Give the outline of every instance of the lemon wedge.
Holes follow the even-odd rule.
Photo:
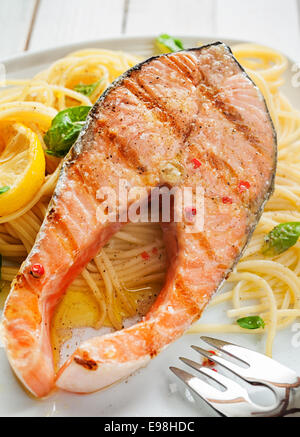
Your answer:
[[[43,183],[45,178],[45,157],[43,149],[37,135],[31,129],[20,123],[0,123],[0,216],[4,216],[12,213],[20,209],[32,199]]]

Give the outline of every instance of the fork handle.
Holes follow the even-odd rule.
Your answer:
[[[285,411],[283,415],[283,417],[290,416],[294,416],[296,413],[296,417],[300,417],[300,390],[299,388],[297,389],[292,389],[290,390],[289,401]]]

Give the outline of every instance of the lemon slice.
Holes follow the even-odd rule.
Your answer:
[[[20,209],[32,199],[43,183],[45,178],[45,158],[43,149],[38,137],[32,130],[20,123],[0,123],[0,216],[4,216],[12,213]]]

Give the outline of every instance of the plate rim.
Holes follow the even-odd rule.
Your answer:
[[[99,47],[103,43],[118,43],[118,41],[127,41],[132,44],[138,41],[149,42],[149,43],[153,42],[157,34],[148,34],[146,35],[133,34],[129,35],[106,35],[100,38],[88,40],[75,41],[71,43],[58,45],[47,48],[27,51],[19,53],[0,59],[0,63],[4,63],[10,75],[14,74],[19,69],[21,70],[31,66],[32,68],[40,64],[53,62],[53,58],[58,58],[69,52],[86,48],[90,48],[94,46]],[[247,43],[261,44],[262,43],[222,36],[224,37],[215,37],[208,35],[207,36],[195,35],[179,34],[175,37],[190,40],[203,40],[204,44],[208,39],[212,42],[217,41],[223,41],[226,43],[234,44]],[[281,51],[291,64],[297,62]],[[35,417],[40,417],[41,412],[36,402],[33,408],[40,413]],[[63,412],[66,413],[69,409],[68,405]],[[12,388],[13,396],[16,394],[14,388]],[[13,67],[13,72],[9,71],[11,67]],[[0,418],[1,416],[1,406],[0,408]],[[22,396],[20,392],[17,395]],[[198,412],[202,414],[202,410]],[[117,416],[109,416],[113,418]]]
[[[102,42],[107,43],[113,43],[122,40],[126,40],[132,42],[143,39],[144,40],[154,41],[158,34],[153,34],[149,33],[144,35],[137,34],[125,35],[106,35],[100,38],[83,40],[73,42],[65,44],[62,44],[42,49],[35,49],[17,53],[6,57],[0,58],[0,63],[9,64],[18,61],[34,59],[42,55],[55,56],[55,53],[60,52],[71,52],[83,48],[93,48],[93,46],[99,46]],[[225,35],[216,37],[207,35],[191,34],[192,35],[181,33],[173,36],[177,38],[196,40],[211,40],[212,43],[219,41],[229,44],[241,44],[245,43],[258,44],[279,51],[292,63],[296,63],[296,60],[282,51],[272,46],[255,41],[251,41],[246,39],[233,38]]]

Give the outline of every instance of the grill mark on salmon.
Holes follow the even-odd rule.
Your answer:
[[[214,259],[216,258],[216,254],[215,250],[213,250],[212,246],[209,241],[206,235],[202,232],[203,233],[199,233],[201,246],[203,247],[207,254],[210,259]]]
[[[243,119],[232,106],[226,105],[219,97],[215,97],[214,101],[216,106],[220,109],[227,119],[234,124],[236,129],[243,133],[248,141],[252,144],[259,153],[261,153],[261,142],[251,131],[244,123]]]
[[[219,96],[219,91],[214,89],[208,79],[206,77],[199,67],[199,71],[201,77],[200,81],[196,80],[192,73],[192,69],[183,62],[192,59],[187,56],[183,56],[180,61],[175,57],[171,56],[167,58],[164,58],[164,62],[171,66],[173,64],[177,71],[181,73],[183,78],[188,77],[191,82],[220,112],[228,121],[232,123],[237,130],[242,133],[245,137],[252,145],[259,154],[262,154],[261,149],[261,142],[244,123],[241,116],[233,107],[226,104]],[[185,141],[187,140],[193,127],[192,125],[185,136]],[[204,87],[201,83],[200,87],[201,79],[204,83]]]
[[[142,164],[139,157],[138,153],[134,150],[130,149],[130,150],[119,140],[117,134],[113,132],[108,128],[102,127],[101,133],[103,140],[108,142],[111,144],[112,150],[116,151],[118,157],[122,163],[130,164],[130,167],[133,169],[142,168]],[[111,159],[110,156],[107,158]]]
[[[159,120],[166,123],[169,123],[171,127],[174,127],[174,134],[185,144],[189,137],[193,129],[193,125],[192,123],[186,127],[184,131],[182,130],[182,126],[176,122],[176,120],[163,103],[164,102],[159,103],[154,93],[149,91],[151,89],[145,89],[144,85],[140,82],[138,76],[136,79],[136,83],[134,83],[132,79],[128,78],[124,79],[124,84],[129,91],[133,93],[136,97],[144,103],[149,110],[156,110],[156,115]],[[163,63],[170,64],[171,68],[173,65],[185,78],[188,77],[191,82],[195,86],[190,68],[186,68],[185,64],[176,62],[171,58],[163,57]]]
[[[170,66],[170,68],[175,68],[178,72],[182,74],[182,75],[185,80],[187,79],[195,86],[199,85],[198,84],[198,80],[197,82],[194,77],[191,73],[189,69],[185,67],[185,65],[181,62],[178,61],[176,57],[172,58],[173,57],[166,57],[163,62]]]
[[[273,190],[276,164],[276,135],[263,98],[224,44],[215,44],[147,60],[125,73],[105,91],[91,111],[85,128],[63,163],[61,174],[49,210],[33,249],[22,266],[18,278],[13,284],[4,312],[3,325],[3,340],[10,363],[23,384],[37,397],[45,397],[56,385],[65,390],[81,393],[92,392],[105,387],[127,376],[146,364],[170,343],[180,337],[201,314],[211,297],[215,293],[241,256],[269,197]],[[170,223],[162,225],[170,262],[164,287],[146,316],[136,325],[105,336],[92,338],[82,343],[55,376],[49,334],[49,324],[57,302],[73,280],[122,225],[118,223],[103,224],[98,218],[97,211],[99,204],[96,190],[108,185],[117,189],[120,178],[125,178],[130,186],[147,186],[150,179],[156,187],[161,185],[161,162],[172,162],[176,159],[183,168],[178,187],[203,185],[205,196],[204,208],[205,224],[203,233],[187,233],[185,223]],[[237,176],[251,182],[249,192],[242,195],[236,192]],[[39,279],[30,278],[30,266],[37,263],[44,265],[45,275]],[[153,104],[153,109],[126,88],[127,78],[136,85],[132,91],[144,89],[143,98]],[[195,152],[202,153],[204,163],[196,172],[190,164]],[[220,205],[220,194],[231,194],[235,201],[232,205]],[[69,241],[65,246],[60,245],[62,236]],[[236,123],[239,127],[236,135],[231,134]],[[147,178],[142,176],[140,166],[147,171]],[[170,117],[176,122],[177,130],[170,123]],[[209,88],[209,97],[200,91]],[[255,160],[255,147],[261,152]],[[76,241],[77,249],[72,246],[71,237]],[[187,148],[187,141],[194,146]]]
[[[237,174],[233,169],[224,159],[217,157],[217,155],[211,152],[205,154],[205,157],[211,168],[216,168],[220,171],[224,172],[219,175],[219,178],[223,181],[224,185],[224,186],[228,186],[233,192],[232,188],[235,184],[236,186],[238,181],[238,176]],[[230,175],[227,177],[228,171]]]
[[[175,56],[171,55],[170,58],[173,63],[174,63],[184,76],[188,75],[191,79],[192,82],[196,88],[197,88],[203,79],[203,74],[201,70],[198,65],[198,62],[194,59],[196,58],[191,58],[188,54],[184,54],[180,59]]]
[[[84,191],[84,195],[88,201],[92,204],[94,203],[94,199],[96,198],[96,190],[94,190],[92,185],[91,184],[87,185],[83,174],[83,170],[80,165],[78,166],[73,166],[72,170],[75,180],[77,177],[77,180]]]
[[[73,166],[72,170],[75,177],[77,177],[78,180],[85,192],[88,197],[91,198],[91,194],[89,190],[89,188],[86,184],[86,182],[82,174],[80,166]]]
[[[155,117],[162,122],[167,123],[174,128],[175,132],[174,132],[178,137],[178,138],[182,139],[182,135],[180,127],[176,122],[172,116],[168,113],[162,105],[158,103],[150,93],[140,84],[138,80],[135,82],[128,77],[124,82],[124,84],[129,91],[134,95],[150,110],[155,110]]]
[[[179,138],[183,138],[184,143],[186,141],[191,131],[191,123],[186,124],[182,124],[181,120],[176,120],[175,116],[171,112],[167,105],[169,99],[161,96],[154,92],[154,90],[150,84],[145,85],[138,76],[135,79],[140,88],[142,88],[144,92],[145,103],[149,102],[151,106],[150,105],[150,109],[157,107],[162,114],[161,116],[163,121],[169,121],[170,125],[174,127],[176,133]],[[181,114],[184,111],[180,110]],[[172,108],[173,110],[176,108]],[[174,112],[176,113],[176,109]]]
[[[96,362],[92,360],[79,358],[80,357],[75,357],[74,359],[76,363],[80,365],[89,370],[95,371],[96,369],[97,371],[98,366]]]
[[[198,87],[202,94],[206,96],[210,101],[226,118],[229,121],[234,125],[237,130],[245,135],[246,139],[250,141],[257,151],[261,154],[261,142],[251,131],[244,123],[243,119],[239,113],[231,106],[227,105],[219,96],[219,90],[215,90],[212,86],[208,79],[205,75],[203,71],[199,70],[201,74],[201,78],[200,82],[195,80],[191,70],[184,61],[195,61],[187,56],[183,56],[180,60],[173,56],[174,57],[169,56],[167,63],[175,65],[177,70],[181,73],[183,77],[189,76],[188,77],[194,86]],[[204,82],[204,86],[202,85],[199,87],[201,80]]]
[[[168,123],[172,130],[172,134],[176,136],[180,140],[184,143],[186,142],[192,130],[192,125],[186,126],[184,130],[183,130],[181,125],[177,122],[175,118],[166,107],[163,102],[159,102],[156,98],[155,94],[150,92],[150,89],[146,89],[142,83],[140,83],[138,76],[135,83],[129,78],[125,78],[124,84],[129,91],[133,94],[150,110],[155,110],[155,115],[160,122]]]
[[[63,247],[71,253],[73,254],[77,249],[78,251],[78,246],[74,237],[74,236],[65,222],[65,221],[61,220],[61,224],[58,219],[57,221],[56,219],[56,224],[59,224],[59,233],[57,233],[61,246]]]
[[[231,187],[237,184],[239,180],[239,176],[230,164],[221,157],[217,156],[213,151],[208,151],[202,152],[200,151],[198,158],[200,162],[204,162],[210,166],[211,170],[215,168],[219,170],[218,177],[223,180],[225,186]]]
[[[210,101],[224,116],[227,120],[231,122],[238,131],[242,133],[255,149],[259,153],[261,154],[261,142],[251,131],[244,123],[244,121],[240,114],[231,106],[227,105],[220,97],[218,94],[219,92],[212,89],[210,84],[206,81],[205,86],[200,86],[199,89],[203,95],[205,95]],[[205,78],[204,74],[203,76],[204,80]]]

